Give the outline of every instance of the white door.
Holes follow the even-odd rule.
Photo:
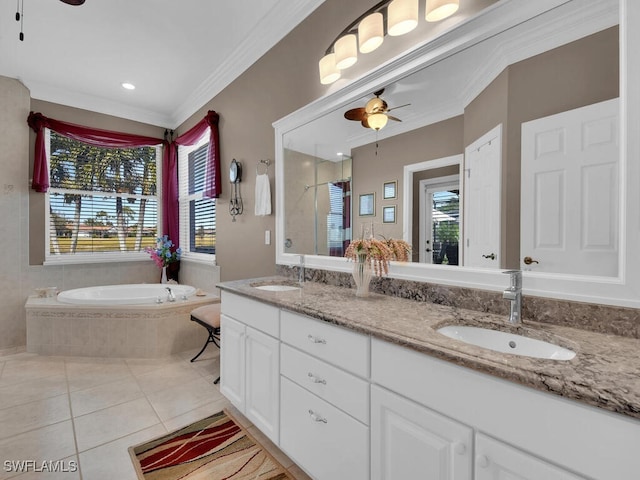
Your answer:
[[[275,443],[278,444],[279,418],[279,341],[272,337],[247,326],[245,346],[246,356],[245,372],[246,378],[245,415],[264,433]]]
[[[584,480],[583,478],[575,475],[508,445],[481,434],[476,434],[476,471],[475,480]]]
[[[619,113],[618,98],[528,122],[522,125],[521,256],[523,268],[547,272],[586,275],[616,276],[618,272],[619,212],[618,190],[619,182]],[[535,263],[524,262],[525,257],[530,257]]]
[[[500,124],[465,148],[464,185],[464,265],[473,267],[494,268],[500,268],[501,196],[502,127]]]
[[[240,410],[244,412],[245,398],[245,326],[238,322],[224,315],[221,315],[221,326],[220,375],[221,379],[220,384],[220,391],[224,395]]]
[[[472,429],[454,421],[420,405],[374,385],[371,389],[371,444],[372,480],[396,480],[401,479],[424,480],[472,480]]]

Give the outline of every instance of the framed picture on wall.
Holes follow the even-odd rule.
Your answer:
[[[383,223],[396,223],[396,205],[392,205],[390,206],[384,206],[382,207],[382,211]]]
[[[359,195],[359,216],[375,216],[375,192],[371,193],[363,194]]]
[[[397,197],[397,180],[393,181],[384,182],[383,184],[383,199],[396,199]]]

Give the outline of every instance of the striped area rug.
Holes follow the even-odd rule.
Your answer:
[[[140,480],[197,480],[201,479],[218,480],[292,480],[285,470],[227,411],[223,411],[196,422],[172,433],[129,449],[130,454]]]

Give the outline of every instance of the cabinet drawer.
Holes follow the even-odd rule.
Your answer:
[[[348,415],[308,392],[285,377],[281,377],[281,424],[280,447],[316,480],[334,480],[338,479],[365,480],[369,478],[369,428],[355,420]]]
[[[304,316],[290,312],[282,311],[281,316],[281,340],[303,351],[362,377],[369,377],[369,358],[370,346],[369,337],[355,332]]]
[[[279,309],[273,306],[224,291],[221,291],[221,312],[226,315],[235,319],[258,330],[277,338],[279,335]]]
[[[369,383],[363,380],[289,346],[282,344],[281,349],[281,374],[313,393],[341,409],[365,424],[369,424]]]

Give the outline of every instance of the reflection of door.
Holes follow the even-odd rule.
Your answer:
[[[619,155],[618,136],[619,100],[614,99],[525,123],[522,127],[521,253],[521,258],[530,257],[537,262],[523,267],[546,272],[614,276],[618,274],[618,161]]]
[[[465,248],[464,253],[464,266],[495,268],[500,268],[500,229],[501,207],[500,195],[501,185],[502,124],[493,129],[465,148],[464,187],[464,210],[465,214],[464,229]]]
[[[420,181],[420,241],[419,262],[424,263],[458,265],[459,221],[460,217],[459,206],[459,175],[454,175]]]

